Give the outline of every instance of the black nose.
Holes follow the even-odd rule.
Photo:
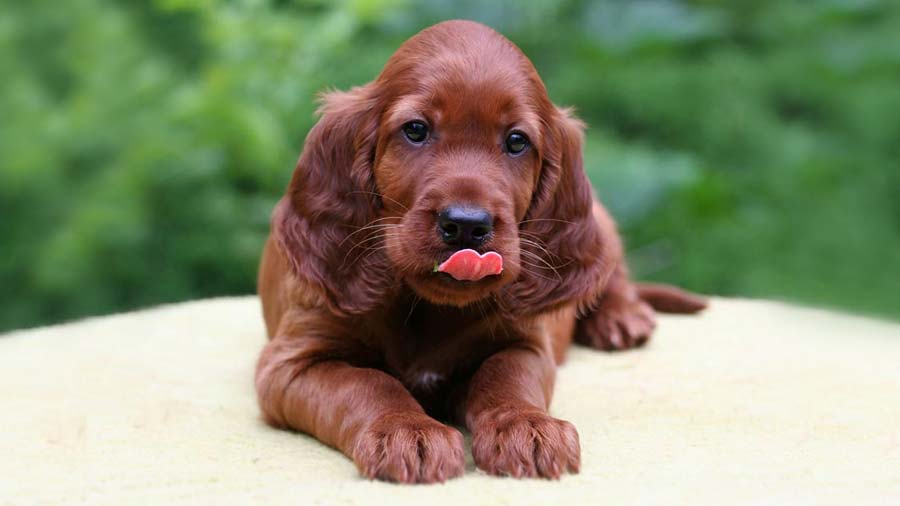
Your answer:
[[[493,228],[493,218],[490,213],[483,209],[475,207],[451,206],[438,213],[437,225],[439,233],[445,244],[467,248],[480,246],[486,241]]]

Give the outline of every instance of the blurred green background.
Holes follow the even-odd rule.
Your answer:
[[[599,193],[620,223],[637,277],[674,282],[708,293],[784,299],[900,318],[900,2],[871,0],[767,1],[619,1],[493,2],[459,1],[67,0],[63,2],[2,0],[0,12],[0,330],[213,295],[253,293],[257,263],[273,205],[283,192],[314,116],[316,93],[329,87],[345,88],[371,80],[397,46],[418,30],[443,19],[465,18],[483,21],[504,33],[531,57],[557,103],[574,106],[589,125],[586,165]]]

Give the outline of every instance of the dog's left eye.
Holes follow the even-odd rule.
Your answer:
[[[403,125],[402,130],[407,139],[415,144],[419,144],[425,141],[428,134],[428,127],[423,122],[417,121],[412,121]]]
[[[505,142],[507,152],[512,155],[516,155],[525,151],[529,145],[529,140],[524,134],[517,132],[513,132],[508,135]]]

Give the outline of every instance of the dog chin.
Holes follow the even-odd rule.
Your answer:
[[[418,295],[432,304],[463,307],[488,298],[505,284],[504,276],[498,275],[492,275],[476,281],[459,281],[444,273],[428,273],[430,274],[410,276],[406,279],[407,285]]]

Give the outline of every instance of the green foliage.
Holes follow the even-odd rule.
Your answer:
[[[531,56],[558,104],[574,105],[590,126],[586,151],[588,170],[627,238],[632,266],[639,277],[676,282],[705,292],[784,298],[900,317],[900,5],[892,1],[848,0],[725,2],[710,1],[408,2],[385,0],[318,1],[236,0],[71,0],[64,2],[3,2],[0,6],[0,268],[0,330],[190,298],[253,291],[256,267],[272,206],[283,191],[306,132],[314,122],[315,94],[330,87],[345,88],[371,80],[403,39],[435,21],[460,17],[484,21],[507,35]]]

